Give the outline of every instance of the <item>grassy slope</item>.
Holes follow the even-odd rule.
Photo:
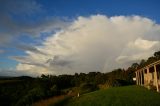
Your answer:
[[[78,98],[73,99],[69,101],[67,106],[160,106],[160,94],[156,92],[148,90],[142,87],[138,86],[127,86],[125,87],[121,87],[109,88],[111,89],[97,91],[90,93],[82,95]]]

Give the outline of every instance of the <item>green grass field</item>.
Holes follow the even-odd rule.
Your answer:
[[[111,88],[104,90],[97,91],[89,93],[82,95],[78,98],[74,98],[69,100],[66,104],[65,102],[65,106],[160,106],[160,93],[154,92],[156,91],[147,90],[146,88],[138,86],[127,86],[123,87],[119,87]]]

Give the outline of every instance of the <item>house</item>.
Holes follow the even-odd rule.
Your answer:
[[[146,66],[140,69],[136,70],[136,84],[139,85],[147,87],[148,88],[153,87],[157,88],[156,89],[158,93],[160,89],[160,60],[157,61]]]

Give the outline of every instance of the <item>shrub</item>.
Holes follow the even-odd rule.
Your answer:
[[[107,87],[112,87],[121,86],[121,84],[115,79],[109,79],[111,80],[107,80],[105,84]]]
[[[97,85],[90,83],[84,83],[80,85],[80,93],[85,93],[94,91],[98,89]]]
[[[44,91],[40,88],[33,88],[35,89],[30,90],[27,95],[26,95],[17,102],[16,106],[25,106],[30,105],[34,102],[43,98],[45,95]]]

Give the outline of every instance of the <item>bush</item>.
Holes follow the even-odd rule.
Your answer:
[[[107,88],[108,87],[113,87],[122,86],[131,85],[132,83],[125,80],[119,79],[110,79],[108,80],[107,80],[105,84]]]
[[[107,87],[112,87],[121,86],[121,85],[118,81],[114,79],[109,79],[111,80],[107,80],[105,84]]]
[[[47,94],[49,97],[59,95],[61,94],[60,89],[59,91],[56,85],[54,85],[48,90]]]
[[[84,83],[80,85],[80,93],[85,93],[94,91],[98,89],[97,85],[90,83]]]
[[[43,98],[45,95],[44,91],[40,88],[35,88],[31,90],[30,90],[27,95],[26,95],[21,99],[17,102],[16,106],[25,106],[30,105],[34,102]]]

